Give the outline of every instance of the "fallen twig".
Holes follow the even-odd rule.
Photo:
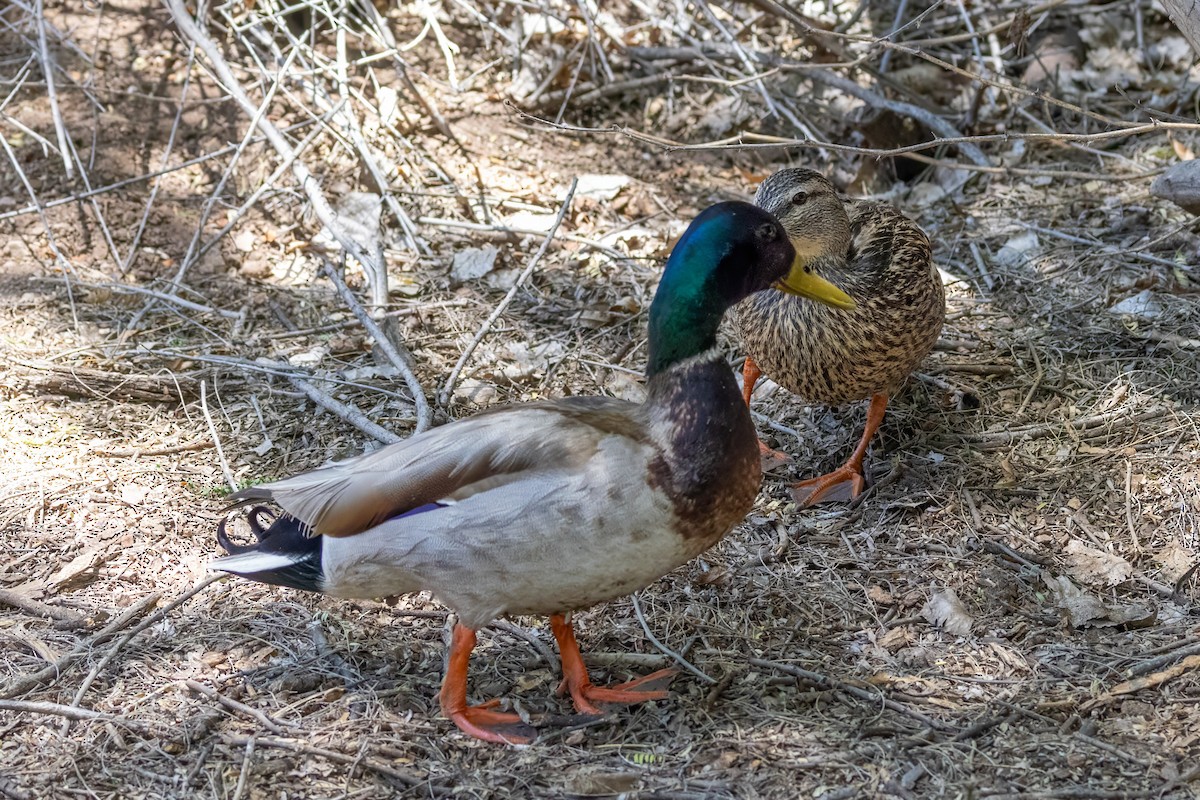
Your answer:
[[[1023,441],[1045,437],[1065,430],[1082,431],[1110,425],[1115,428],[1159,418],[1171,410],[1163,406],[1131,415],[1127,409],[1120,408],[1098,414],[1066,421],[1030,424],[1010,427],[1005,430],[975,434],[966,434],[961,437],[961,441],[983,445],[987,449],[1009,444],[1016,441]]]
[[[269,118],[265,115],[258,117],[258,126],[281,158],[292,162],[292,170],[294,177],[311,204],[315,215],[344,250],[362,265],[365,271],[372,276],[386,275],[386,266],[377,263],[377,258],[346,232],[336,213],[326,199],[317,179],[302,160],[296,158],[295,150]],[[184,8],[182,0],[165,0],[181,34],[205,52],[217,78],[248,115],[255,117],[258,106],[252,102],[236,78],[217,45],[204,33]]]
[[[237,485],[224,454],[216,427],[207,405],[206,388],[206,381],[200,381],[200,403],[202,412],[208,426],[212,442],[217,452],[217,456],[228,485],[231,490],[237,490]]]
[[[547,250],[570,207],[578,182],[575,177],[568,188],[558,213],[550,229],[546,234],[542,244],[501,301],[481,326],[471,341],[464,350],[449,376],[439,395],[438,401],[444,407],[448,406],[455,386],[464,367],[475,349],[523,286]]]
[[[328,260],[322,259],[324,273],[334,285],[339,294],[358,320],[374,339],[384,354],[400,374],[412,394],[417,419],[414,432],[418,434],[429,428],[432,420],[430,408],[419,380],[413,372],[410,354],[406,351],[402,353],[397,346],[357,300],[346,284],[341,275]]]
[[[269,736],[241,737],[222,734],[221,739],[230,745],[237,747],[245,747],[251,738],[260,746],[272,747],[289,751],[298,754],[321,757],[337,763],[360,766],[396,780],[408,786],[429,785],[429,777],[397,769],[378,759],[368,756],[346,754],[331,750],[314,746],[300,741]]]
[[[71,629],[86,627],[87,623],[86,619],[76,612],[63,608],[46,604],[28,597],[14,590],[0,589],[0,604],[6,605],[41,616],[48,617],[55,620],[59,623],[56,627]]]
[[[678,664],[708,684],[716,684],[718,681],[699,669],[680,654],[663,644],[652,632],[641,609],[638,593],[634,593],[631,598],[636,617],[649,641],[661,652],[668,656]]]
[[[294,733],[294,729],[301,727],[295,723],[277,720],[257,709],[239,702],[222,694],[214,688],[194,680],[188,679],[182,682],[189,689],[217,702],[223,706],[253,719],[272,732],[285,736]]]
[[[105,642],[133,621],[161,598],[161,594],[155,593],[144,598],[111,623],[103,628],[88,640],[81,643],[54,663],[35,673],[15,679],[6,686],[0,689],[0,699],[12,698],[45,681],[53,679],[58,676],[77,659],[89,652],[97,645]]]
[[[37,701],[24,701],[0,699],[0,710],[5,710],[17,712],[60,716],[70,720],[83,721],[100,721],[111,722],[135,729],[148,730],[159,730],[158,726],[131,720],[121,716],[57,703]]]
[[[287,379],[314,402],[378,441],[388,445],[402,440],[402,438],[373,422],[361,411],[354,406],[340,402],[308,381],[296,375],[287,375]]]
[[[63,162],[66,177],[70,180],[74,178],[74,167],[71,160],[70,149],[68,145],[69,138],[58,101],[54,72],[54,63],[49,52],[46,35],[46,24],[43,0],[35,0],[33,10],[37,32],[38,54],[45,82],[47,100],[50,106],[53,121],[58,142],[58,150]]]
[[[888,698],[877,692],[873,692],[812,671],[786,664],[753,657],[747,660],[750,665],[774,670],[843,692],[868,702],[881,704],[885,707],[909,717],[934,730],[943,732],[949,730],[950,726]]]
[[[190,442],[153,448],[90,449],[89,453],[99,457],[118,458],[134,458],[160,456],[192,451],[203,450],[216,446],[213,440],[195,440]]]

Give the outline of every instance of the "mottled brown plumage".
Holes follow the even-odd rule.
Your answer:
[[[760,185],[754,202],[777,217],[812,272],[839,286],[857,302],[853,310],[840,309],[770,290],[756,293],[735,307],[732,317],[748,354],[745,395],[747,400],[759,370],[808,402],[835,405],[871,398],[872,406],[865,435],[850,460],[837,472],[796,485],[798,499],[811,505],[839,483],[850,482],[852,497],[862,489],[861,460],[889,399],[932,348],[941,331],[945,312],[944,290],[925,233],[890,204],[841,198],[826,177],[809,169],[786,169],[774,174]]]

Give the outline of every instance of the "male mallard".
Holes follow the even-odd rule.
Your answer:
[[[849,482],[851,498],[859,496],[864,486],[862,463],[869,443],[882,422],[888,400],[933,347],[942,328],[945,312],[944,288],[932,259],[929,241],[921,229],[888,203],[841,199],[830,182],[820,172],[792,167],[776,173],[760,184],[754,201],[779,219],[806,268],[844,289],[855,301],[855,308],[832,308],[774,291],[756,293],[735,307],[732,317],[748,355],[744,367],[743,396],[748,405],[755,382],[763,373],[809,402],[833,405],[871,398],[866,427],[851,457],[836,471],[792,485],[794,497],[809,506],[841,484]]]
[[[731,371],[716,346],[716,332],[724,311],[753,292],[775,285],[784,291],[849,303],[844,293],[800,268],[786,234],[774,217],[747,203],[729,202],[711,207],[694,220],[673,251],[650,310],[647,401],[640,405],[605,397],[574,397],[489,410],[359,457],[292,478],[239,491],[231,497],[239,503],[269,499],[284,510],[264,531],[256,508],[248,516],[259,542],[249,546],[231,545],[222,528],[217,538],[230,554],[213,562],[213,567],[255,580],[346,597],[377,597],[429,590],[458,614],[440,697],[441,710],[465,733],[490,741],[527,742],[535,732],[516,715],[493,710],[496,702],[467,705],[467,667],[478,629],[499,615],[549,615],[565,675],[559,691],[569,691],[579,713],[597,714],[596,703],[631,703],[664,698],[669,669],[618,686],[603,688],[591,685],[566,613],[637,591],[713,545],[752,508],[761,476],[754,428]]]

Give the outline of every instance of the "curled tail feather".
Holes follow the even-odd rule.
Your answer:
[[[254,506],[245,515],[246,522],[257,540],[251,544],[236,544],[229,538],[226,528],[228,520],[221,521],[217,533],[217,542],[228,555],[213,561],[209,568],[229,572],[259,582],[311,591],[323,591],[322,558],[322,537],[309,537],[299,520],[287,514],[277,515],[265,506]]]

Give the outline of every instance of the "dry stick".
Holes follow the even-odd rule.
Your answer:
[[[193,691],[216,701],[227,708],[250,717],[266,728],[277,734],[285,736],[295,732],[287,729],[301,728],[299,724],[277,720],[261,711],[225,696],[214,688],[191,679],[183,680],[184,685]]]
[[[1098,250],[1102,253],[1121,257],[1126,256],[1152,263],[1173,268],[1184,266],[1179,263],[1134,250],[1112,246],[1091,238],[1077,236],[1018,220],[1017,224],[1026,229],[1062,240],[1085,245],[1089,248]]]
[[[579,178],[574,178],[569,186],[557,216],[538,250],[501,301],[481,326],[472,340],[462,353],[441,391],[438,398],[439,405],[446,407],[463,368],[477,346],[487,334],[494,323],[504,311],[532,273],[551,243],[571,204]]]
[[[1193,642],[1137,664],[1124,671],[1123,677],[1127,680],[1154,672],[1188,656],[1200,654],[1200,643]]]
[[[121,189],[127,186],[156,178],[174,172],[211,161],[237,149],[240,145],[236,144],[224,147],[206,154],[157,171],[125,179],[47,202],[41,205],[33,204],[0,214],[0,222],[42,210],[48,210],[59,206],[78,202]],[[305,120],[282,129],[286,133],[316,124],[319,120]],[[255,137],[252,143],[262,142],[262,137]]]
[[[6,710],[25,713],[52,715],[64,717],[68,720],[87,721],[101,721],[110,722],[126,726],[138,730],[149,731],[158,730],[157,726],[127,719],[122,716],[50,702],[6,700],[0,700],[0,710]]]
[[[222,740],[233,746],[245,746],[249,738],[254,738],[257,745],[277,748],[304,755],[319,756],[337,763],[363,766],[382,775],[393,778],[408,786],[415,786],[429,783],[428,779],[423,776],[399,770],[379,760],[369,757],[353,756],[293,740],[268,736],[252,737],[239,737],[221,733]]]
[[[191,84],[192,68],[195,62],[195,46],[188,48],[188,56],[184,71],[184,78],[176,111],[161,160],[161,166],[165,167],[173,150]],[[120,277],[126,275],[137,257],[140,242],[162,183],[161,178],[154,181],[137,227],[130,243],[124,263],[118,265]]]
[[[70,278],[74,271],[72,265],[58,246],[56,238],[35,191],[5,136],[0,136],[0,145],[13,166],[31,200],[38,210],[38,215],[43,227],[46,237],[47,244],[55,257],[55,263],[63,273],[65,286],[71,311],[74,328],[78,331],[79,325],[78,313]]]
[[[70,155],[69,138],[66,131],[58,101],[54,75],[54,66],[48,48],[47,42],[43,0],[36,0],[32,11],[36,18],[39,58],[46,84],[47,99],[50,105],[58,143],[58,149],[63,161],[64,169],[68,179],[74,179],[74,170]]]
[[[0,604],[11,606],[36,615],[48,617],[62,623],[57,626],[71,629],[84,627],[88,624],[83,616],[67,609],[49,605],[28,597],[16,591],[5,589],[0,589]]]
[[[890,100],[877,93],[863,87],[849,79],[826,70],[813,70],[809,74],[813,79],[839,89],[845,93],[859,98],[874,108],[884,109],[919,121],[944,140],[951,139],[961,140],[956,146],[971,162],[978,166],[991,167],[991,162],[981,149],[948,122],[929,111],[913,104]]]
[[[337,270],[328,260],[322,257],[323,271],[336,288],[340,296],[400,374],[412,394],[417,420],[414,433],[418,434],[428,429],[431,424],[431,410],[420,383],[413,371],[406,353],[402,354],[397,348],[391,338],[385,333],[352,293]]]
[[[1160,407],[1132,415],[1125,409],[1117,409],[1087,417],[1066,421],[1015,426],[1002,431],[987,433],[963,435],[960,440],[965,442],[994,445],[1039,438],[1069,429],[1075,431],[1081,431],[1099,427],[1112,423],[1117,423],[1121,426],[1158,418],[1169,412],[1168,407]]]
[[[356,319],[350,319],[301,329],[284,331],[263,335],[262,338],[268,341],[291,338],[311,336],[317,334],[349,329],[361,326],[361,322]],[[456,298],[447,300],[428,302],[415,306],[405,307],[386,312],[385,317],[396,317],[418,315],[429,310],[437,308],[452,308],[465,307],[473,303],[466,298]]]
[[[805,74],[814,80],[836,88],[844,93],[861,99],[871,107],[890,111],[919,121],[941,138],[938,143],[943,144],[948,140],[953,140],[963,154],[976,166],[991,167],[991,162],[983,152],[973,142],[973,137],[965,136],[948,122],[930,111],[910,103],[891,100],[851,80],[826,69],[805,69]]]
[[[812,671],[777,662],[751,657],[747,662],[753,666],[775,670],[822,685],[828,686],[837,691],[849,694],[872,703],[880,703],[885,707],[905,715],[937,731],[946,731],[950,729],[948,725],[883,696]]]
[[[124,351],[121,355],[155,355],[175,359],[188,359],[199,362],[215,364],[240,370],[291,379],[304,377],[297,370],[282,362],[274,362],[264,358],[254,361],[241,358],[190,353],[152,348],[141,348],[136,350]],[[376,386],[340,378],[330,375],[314,375],[309,377],[313,380],[317,380],[376,393],[405,402],[410,400],[407,396]],[[328,397],[318,390],[314,390],[321,399]],[[385,431],[389,437],[394,436]],[[395,441],[394,437],[389,441]]]
[[[504,619],[495,619],[490,622],[487,627],[504,632],[524,641],[547,662],[551,668],[557,667],[560,662],[551,649],[535,633]]]
[[[361,162],[379,188],[382,199],[398,222],[410,249],[415,253],[423,252],[416,237],[412,220],[399,204],[394,194],[388,190],[388,182],[364,136],[358,116],[351,111],[348,104],[341,104],[343,111],[332,115],[336,122],[340,116],[342,124],[359,155]],[[352,96],[347,69],[346,41],[345,28],[339,25],[336,38],[338,59],[335,74],[339,91],[345,97]],[[372,285],[374,305],[381,310],[387,303],[386,274],[382,282],[382,294]],[[379,262],[386,269],[380,246]],[[424,253],[430,254],[426,246]]]
[[[274,149],[283,159],[292,161],[292,173],[311,204],[315,215],[343,249],[363,266],[364,270],[370,275],[386,274],[384,265],[377,264],[373,256],[352,237],[347,234],[324,195],[317,180],[304,162],[296,158],[295,151],[270,119],[264,115],[258,119],[258,126]],[[246,94],[216,45],[199,27],[186,11],[181,0],[166,0],[167,5],[181,33],[204,51],[218,79],[248,115],[254,117],[257,107]]]
[[[929,163],[956,169],[989,174],[1046,176],[1090,179],[1105,178],[1098,174],[1073,171],[1034,169],[961,163],[930,159],[921,155],[921,151],[952,145],[1021,141],[1085,142],[1121,139],[1143,134],[1179,130],[1200,131],[1200,123],[1151,123],[1123,129],[1089,134],[1054,133],[1020,133],[986,134],[935,139],[917,144],[888,148],[870,148],[847,145],[810,138],[782,137],[746,132],[722,139],[697,143],[684,143],[646,133],[626,126],[587,127],[555,122],[517,109],[516,114],[525,120],[567,132],[613,134],[658,147],[670,152],[683,151],[735,151],[798,147],[826,148],[833,151],[880,158],[903,155]],[[1129,176],[1111,177],[1107,180],[1135,180],[1161,173],[1161,168]]]
[[[240,800],[247,784],[250,771],[250,761],[253,755],[256,745],[256,741],[255,737],[251,736],[246,740],[241,768],[232,798],[232,800]]]
[[[100,204],[93,196],[88,201],[97,222],[100,228],[107,247],[115,264],[119,264],[121,260],[120,253]],[[73,140],[68,139],[72,161],[78,165],[80,177],[84,185],[85,189],[89,191],[93,189],[92,183],[86,167]]]
[[[402,440],[402,438],[373,422],[361,411],[353,406],[340,402],[307,381],[297,376],[290,374],[286,376],[290,382],[298,388],[314,402],[373,438],[385,444],[391,444]]]
[[[260,118],[265,115],[273,101],[283,76],[298,53],[298,49],[293,48],[282,65],[275,81],[271,82],[262,101],[252,117],[244,135],[222,173],[221,177],[203,206],[191,240],[188,245],[179,268],[172,280],[173,285],[178,286],[191,266],[198,261],[207,250],[197,250],[205,225],[235,168],[249,144]],[[283,173],[282,164],[264,184],[269,185]],[[239,215],[227,221],[227,228],[231,228]],[[319,125],[314,131],[310,132],[309,137],[315,137],[320,131]],[[256,189],[255,198],[262,195]],[[290,161],[285,160],[285,164],[290,165]]]
[[[215,446],[212,440],[195,440],[190,442],[153,448],[92,449],[88,452],[93,456],[115,458],[135,458],[170,455],[182,452],[194,451],[207,449]]]
[[[717,680],[706,674],[686,659],[680,654],[669,648],[658,639],[650,629],[640,606],[639,594],[635,592],[631,597],[635,614],[645,634],[649,640],[658,650],[671,658],[677,663],[708,684],[716,684]]]
[[[35,673],[14,680],[0,690],[0,699],[12,698],[45,681],[55,678],[73,662],[99,644],[107,640],[121,630],[159,600],[162,595],[155,593],[140,601],[88,640],[77,645],[72,651],[61,657],[54,663]]]
[[[489,224],[474,223],[451,219],[428,217],[418,217],[420,223],[434,226],[455,228],[521,236],[528,235],[543,235],[544,231]],[[563,234],[557,238],[565,241],[576,243],[602,253],[616,261],[620,262],[633,260],[630,256],[593,240],[573,234]]]
[[[216,314],[228,319],[239,320],[243,318],[244,312],[235,312],[203,305],[181,298],[176,295],[147,289],[143,287],[120,283],[112,282],[110,283],[86,284],[79,284],[88,288],[101,288],[120,293],[128,293],[145,295],[170,304],[199,313],[207,313]]]
[[[206,381],[202,380],[200,384],[200,402],[203,415],[207,423],[212,441],[216,449],[218,458],[228,484],[231,490],[236,490],[237,486],[223,451],[215,424],[208,408],[206,396]]]

